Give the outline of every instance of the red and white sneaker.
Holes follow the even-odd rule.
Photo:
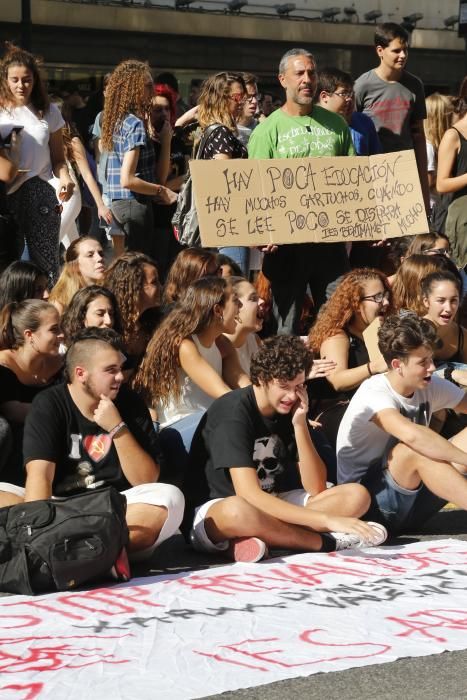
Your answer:
[[[125,546],[123,547],[114,564],[111,568],[109,573],[112,578],[120,582],[128,582],[131,578],[131,573],[130,566]]]
[[[268,556],[268,549],[265,542],[255,537],[245,537],[231,540],[228,549],[229,554],[235,562],[254,563]]]

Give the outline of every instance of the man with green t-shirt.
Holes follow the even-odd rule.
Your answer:
[[[355,155],[349,128],[342,117],[312,103],[318,82],[316,64],[311,53],[304,49],[292,49],[283,56],[279,65],[279,81],[286,92],[286,101],[283,107],[274,112],[254,130],[248,145],[249,157],[258,159],[311,157]],[[317,244],[295,244],[282,246],[275,252],[266,253],[263,264],[263,274],[270,280],[273,298],[273,311],[278,325],[277,334],[298,333],[301,313],[307,285],[309,284],[316,309],[326,300],[326,287],[350,268],[343,243],[321,243]]]

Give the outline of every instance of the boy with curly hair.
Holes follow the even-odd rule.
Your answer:
[[[327,488],[325,465],[318,455],[311,440],[307,418],[308,402],[305,380],[312,366],[312,354],[298,337],[278,336],[266,340],[252,359],[250,376],[253,385],[227,393],[215,401],[209,409],[195,436],[192,451],[192,466],[184,489],[189,503],[187,511],[190,541],[196,550],[225,554],[235,561],[257,561],[264,557],[268,547],[307,551],[333,551],[351,547],[380,544],[386,537],[386,530],[376,523],[365,523],[357,518],[368,510],[369,498],[367,490],[357,483]]]
[[[456,385],[452,370],[446,369],[443,378],[434,374],[433,352],[437,344],[436,330],[431,322],[410,312],[402,316],[394,315],[387,318],[378,333],[379,348],[389,369],[387,373],[373,376],[362,383],[352,398],[340,425],[337,440],[337,475],[339,484],[360,483],[368,489],[372,498],[371,508],[366,517],[376,517],[393,533],[406,531],[423,523],[449,500],[467,510],[467,429],[463,430],[448,441],[429,428],[432,413],[449,407],[459,413],[467,413],[467,400],[464,389]]]

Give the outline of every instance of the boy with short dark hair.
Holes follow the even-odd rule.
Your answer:
[[[426,117],[425,96],[422,81],[404,69],[408,59],[409,35],[403,27],[391,22],[378,25],[375,34],[375,48],[380,61],[379,66],[361,75],[355,83],[356,108],[360,112],[367,114],[374,122],[383,150],[386,153],[414,148],[420,181],[427,211],[429,211],[429,189],[428,185],[426,143],[423,126],[423,121]]]
[[[334,67],[325,67],[319,71],[316,98],[317,104],[328,110],[341,115],[349,126],[355,150],[357,155],[371,155],[383,152],[373,121],[365,114],[355,111],[355,104],[354,83],[349,73]]]
[[[299,337],[278,336],[266,340],[252,359],[251,370],[252,385],[229,393],[216,400],[208,410],[205,422],[198,429],[192,450],[192,468],[185,490],[187,499],[195,509],[190,535],[191,542],[196,549],[209,552],[223,552],[236,561],[257,561],[265,555],[267,546],[308,551],[327,551],[381,543],[386,537],[385,529],[375,523],[364,523],[357,518],[366,512],[369,502],[368,492],[358,484],[326,488],[326,468],[313,446],[307,421],[308,399],[304,384],[312,363],[312,356]],[[200,494],[199,485],[203,476],[206,489]]]
[[[467,428],[448,441],[430,429],[429,425],[432,414],[440,409],[451,408],[461,413],[467,413],[467,399],[463,389],[451,382],[434,375],[433,352],[437,342],[436,332],[432,324],[412,313],[401,316],[389,316],[378,332],[380,350],[389,368],[388,373],[373,376],[364,382],[354,395],[340,425],[337,439],[338,483],[362,483],[369,491],[373,502],[367,517],[377,517],[392,532],[397,533],[419,524],[435,513],[445,501],[451,501],[467,510]]]
[[[25,469],[27,474],[25,489],[0,483],[0,491],[26,501],[47,499],[53,496],[65,497],[111,485],[123,493],[127,500],[126,518],[129,531],[129,554],[138,558],[149,557],[157,546],[176,532],[183,516],[184,501],[182,493],[175,486],[157,483],[160,469],[156,460],[157,440],[149,413],[139,396],[123,384],[122,368],[126,358],[119,349],[119,336],[109,328],[87,328],[78,334],[68,350],[66,358],[67,382],[44,390],[33,401],[25,423],[23,448]]]

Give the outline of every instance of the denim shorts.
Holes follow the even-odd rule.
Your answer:
[[[382,523],[387,527],[390,532],[398,532],[409,519],[416,500],[422,489],[422,483],[418,488],[413,490],[405,488],[396,483],[388,469],[382,465],[383,469],[375,469],[361,482],[368,490],[371,496],[372,502],[370,509],[370,518]]]

